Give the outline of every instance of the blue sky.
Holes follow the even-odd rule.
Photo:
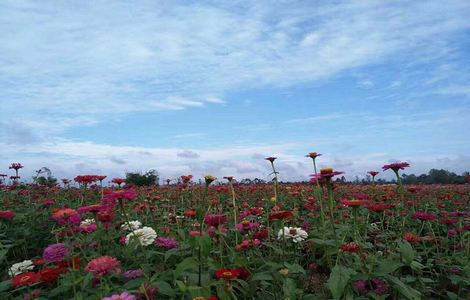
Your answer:
[[[459,173],[470,169],[470,144],[467,131],[470,114],[470,3],[466,1],[126,1],[14,1],[0,2],[0,166],[5,170],[11,162],[23,162],[25,176],[46,165],[60,178],[89,173],[123,176],[125,171],[159,170],[164,178],[174,178],[182,174],[227,176],[268,178],[269,166],[262,158],[276,155],[283,179],[304,179],[312,172],[310,162],[302,156],[311,151],[324,153],[318,164],[344,171],[349,177],[362,176],[369,170],[378,170],[384,163],[399,160],[411,162],[410,172],[419,173],[432,168],[445,168]]]

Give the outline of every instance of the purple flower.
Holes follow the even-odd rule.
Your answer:
[[[69,251],[66,245],[62,243],[58,243],[56,244],[52,244],[47,247],[43,252],[43,259],[47,262],[60,262],[64,260],[67,255],[68,255]]]
[[[135,300],[136,298],[136,297],[126,292],[121,293],[123,294],[115,294],[109,297],[105,297],[101,299],[103,300]]]
[[[378,295],[383,295],[387,293],[388,289],[388,284],[384,281],[380,279],[376,278],[369,280],[360,280],[353,283],[354,287],[355,287],[359,294],[365,295],[369,293],[370,292],[372,292]]]
[[[123,273],[123,277],[127,280],[139,278],[144,276],[144,271],[141,269],[132,269],[134,270],[129,270]]]
[[[178,244],[177,240],[173,237],[163,238],[165,237],[157,237],[155,241],[156,246],[167,249],[177,248]]]

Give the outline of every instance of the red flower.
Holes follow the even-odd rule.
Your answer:
[[[12,163],[9,167],[9,169],[14,169],[16,171],[22,168],[24,168],[24,166],[20,163]]]
[[[112,221],[114,217],[114,213],[111,211],[102,211],[97,214],[97,216],[98,220],[102,222],[108,222]]]
[[[196,217],[196,211],[192,210],[188,210],[184,212],[184,216],[188,218],[192,218]]]
[[[258,231],[254,233],[253,232],[252,238],[255,239],[262,240],[268,238],[268,230],[260,230],[262,231]]]
[[[349,242],[351,243],[344,244],[340,246],[340,250],[344,252],[356,253],[360,251],[360,247],[357,243],[353,242]]]
[[[307,154],[306,157],[310,157],[310,158],[314,159],[319,156],[323,155],[322,154],[315,152],[311,152]]]
[[[116,184],[120,185],[126,181],[126,179],[122,178],[114,178],[110,181],[113,183],[117,183]]]
[[[17,288],[23,286],[27,286],[31,285],[40,281],[40,276],[38,273],[32,272],[27,272],[17,276],[12,279],[11,283],[14,288]]]
[[[293,216],[293,213],[289,211],[281,211],[277,212],[269,214],[269,217],[268,217],[270,221],[275,220],[279,220],[287,218]]]
[[[264,159],[267,160],[271,162],[272,163],[278,158],[276,157],[268,157]]]
[[[412,233],[408,233],[410,232],[403,234],[403,238],[410,243],[415,243],[420,241],[420,237]]]
[[[226,222],[227,220],[227,219],[226,215],[222,214],[215,214],[209,215],[211,214],[206,214],[204,218],[204,223],[216,227]]]
[[[46,268],[39,271],[40,279],[42,281],[47,284],[50,284],[56,281],[60,275],[60,274],[65,272],[65,270],[61,268]]]
[[[243,267],[239,268],[238,267],[239,275],[238,277],[244,280],[248,279],[252,274],[251,273],[247,268]]]
[[[370,171],[368,172],[367,173],[374,177],[380,173],[377,171]]]
[[[215,273],[216,278],[221,279],[229,280],[236,279],[240,274],[240,270],[238,269],[228,269],[222,268],[218,270]]]
[[[0,211],[0,219],[11,219],[15,218],[15,216],[14,212],[10,211],[11,210],[7,210],[5,211]]]

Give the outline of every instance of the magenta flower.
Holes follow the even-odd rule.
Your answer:
[[[226,215],[222,214],[206,214],[204,218],[204,222],[209,225],[217,227],[219,225],[224,224],[227,220],[227,219]]]
[[[387,164],[389,165],[384,165],[382,168],[384,171],[390,169],[394,171],[394,172],[398,172],[400,169],[403,170],[407,167],[411,166],[406,162],[395,162],[397,163]]]
[[[170,249],[177,248],[178,244],[177,240],[173,237],[163,238],[165,237],[157,237],[155,241],[156,246],[167,249]]]
[[[123,273],[123,277],[127,280],[129,280],[139,278],[144,276],[144,271],[141,269],[135,269],[126,271]]]
[[[67,255],[68,255],[69,251],[66,245],[62,243],[58,243],[56,244],[52,244],[47,247],[43,252],[43,259],[47,262],[60,262],[64,260]]]
[[[240,231],[255,229],[259,228],[261,223],[254,221],[243,220],[241,223],[235,224],[236,229],[237,229]]]
[[[425,220],[435,220],[437,218],[435,214],[424,212],[416,212],[413,216],[414,219]]]

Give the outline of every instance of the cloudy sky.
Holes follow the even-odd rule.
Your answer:
[[[42,166],[47,166],[60,178],[92,173],[122,177],[126,171],[158,170],[164,178],[173,178],[182,174],[228,176],[269,178],[269,164],[262,158],[277,155],[281,179],[304,179],[312,172],[310,161],[302,156],[311,151],[323,153],[318,164],[344,171],[351,177],[376,169],[391,161],[402,160],[412,163],[409,172],[420,173],[432,168],[445,168],[459,173],[470,169],[470,38],[470,1],[194,1],[32,1],[13,0],[0,2],[0,173],[9,173],[8,164],[18,161],[26,166],[22,172],[25,179]]]

